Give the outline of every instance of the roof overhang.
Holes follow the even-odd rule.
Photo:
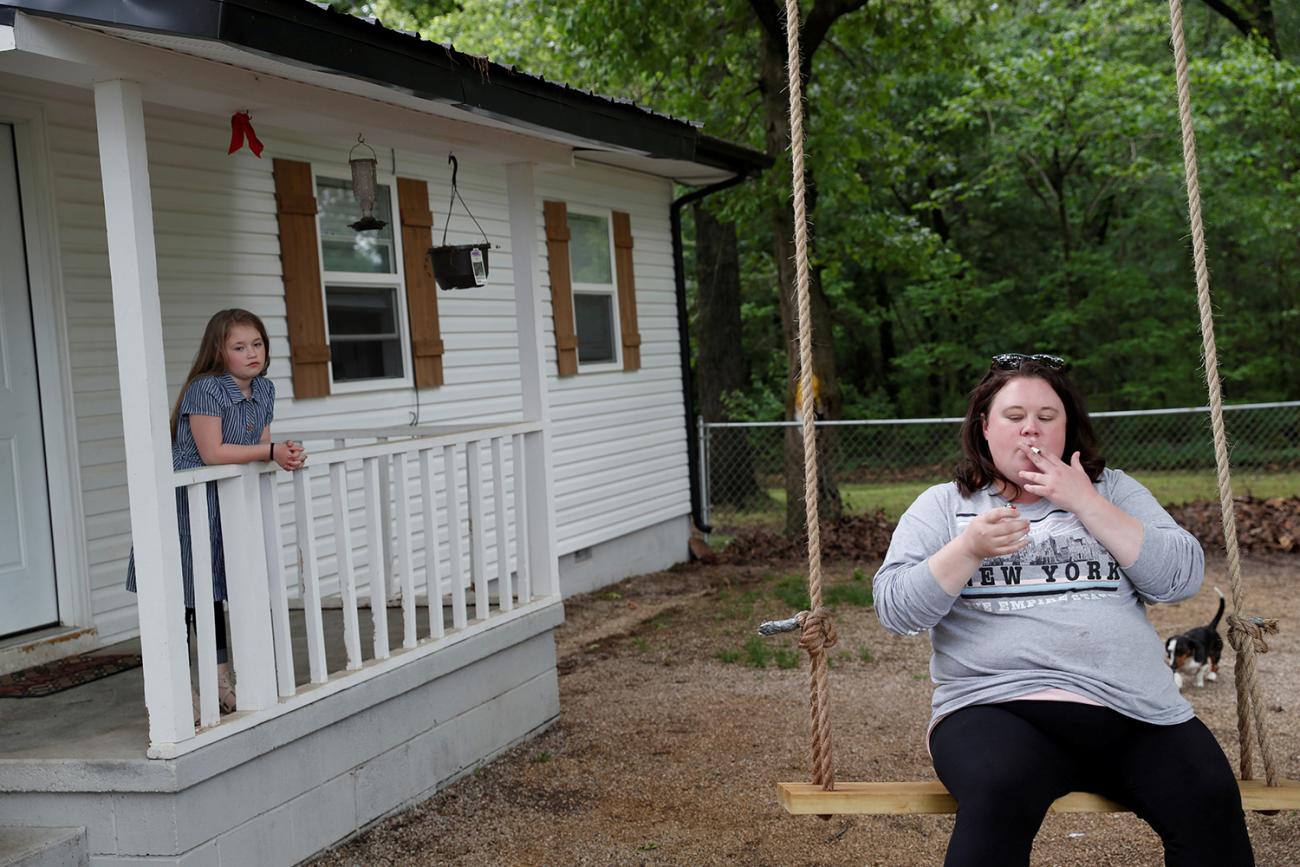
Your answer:
[[[769,162],[763,154],[702,135],[696,125],[551,82],[299,0],[0,0],[0,70],[84,87],[109,77],[139,81],[149,101],[224,116],[246,109],[262,124],[350,137],[362,129],[373,142],[425,151],[455,148],[491,161],[566,165],[575,157],[700,185],[758,171]]]

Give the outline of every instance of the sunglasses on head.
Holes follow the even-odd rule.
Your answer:
[[[1052,370],[1063,370],[1066,366],[1066,361],[1060,357],[1047,354],[1037,354],[1029,355],[1017,353],[1003,353],[992,357],[992,369],[1005,371],[1018,370],[1025,362],[1032,362]]]

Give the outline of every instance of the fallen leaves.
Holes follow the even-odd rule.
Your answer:
[[[1233,503],[1239,547],[1244,551],[1254,553],[1273,552],[1300,553],[1300,497],[1273,498],[1235,497]],[[1166,507],[1173,518],[1195,536],[1209,552],[1222,553],[1225,549],[1220,506],[1217,501],[1199,501],[1178,506]]]

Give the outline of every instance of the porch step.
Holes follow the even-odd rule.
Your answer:
[[[89,864],[85,828],[0,827],[0,867],[85,867]]]

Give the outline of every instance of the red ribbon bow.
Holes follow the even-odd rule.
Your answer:
[[[246,140],[251,151],[260,159],[264,146],[257,136],[252,126],[249,111],[239,111],[231,115],[231,140],[227,154],[232,154],[241,148]]]

